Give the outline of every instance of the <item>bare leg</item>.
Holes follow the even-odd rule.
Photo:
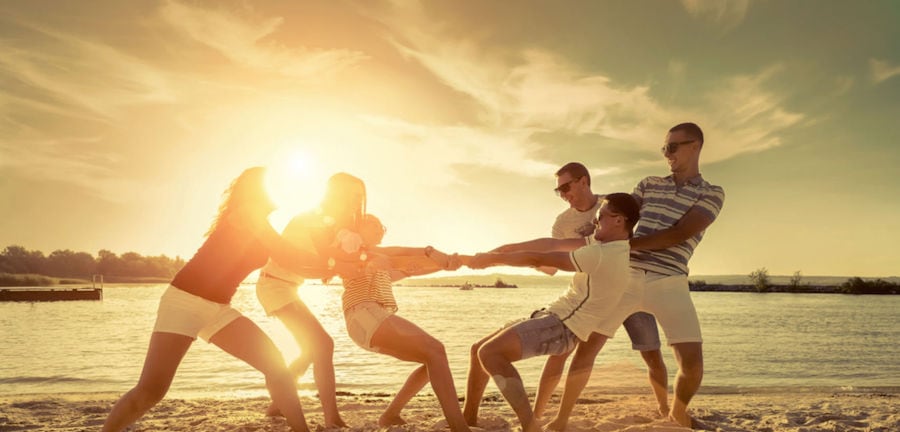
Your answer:
[[[692,420],[687,411],[688,404],[701,385],[703,373],[702,343],[695,342],[693,343],[681,343],[672,345],[679,368],[676,378],[674,390],[675,399],[669,413],[669,419],[685,427],[692,427]]]
[[[466,421],[469,426],[476,426],[480,404],[485,390],[490,377],[486,371],[484,370],[478,357],[478,351],[485,342],[495,336],[501,330],[497,330],[473,344],[470,349],[469,366],[463,414]]]
[[[536,419],[540,420],[562,376],[566,361],[571,352],[559,355],[552,355],[547,358],[539,382],[534,403],[534,415]]]
[[[378,424],[382,427],[387,427],[393,425],[401,425],[406,423],[400,416],[400,412],[407,404],[429,381],[427,366],[423,365],[415,369],[409,376],[403,386],[399,391],[388,407],[379,419]]]
[[[660,350],[641,351],[641,355],[648,368],[648,378],[658,404],[658,411],[662,417],[667,417],[669,412],[668,399],[668,372]]]
[[[211,337],[210,342],[218,346],[226,352],[244,361],[264,374],[269,392],[274,402],[293,430],[297,432],[305,432],[309,431],[299,399],[294,381],[284,362],[281,354],[265,333],[251,321],[245,317],[241,317],[232,322]]]
[[[501,392],[516,414],[522,426],[523,432],[535,432],[541,430],[535,419],[521,377],[512,363],[522,358],[522,349],[521,342],[518,336],[511,328],[507,328],[482,345],[478,352],[478,356],[485,371],[490,375]]]
[[[114,432],[121,431],[139,418],[162,399],[167,392],[179,365],[194,339],[186,336],[169,333],[154,332],[151,337],[140,378],[138,384],[119,399],[108,416],[102,428],[102,432]]]
[[[394,315],[387,318],[376,331],[372,338],[372,346],[378,348],[380,352],[402,360],[423,363],[427,369],[429,379],[440,404],[451,431],[471,431],[463,418],[444,347],[442,343],[411,322],[398,316]]]
[[[292,363],[289,368],[293,377],[301,377],[312,362],[314,378],[322,406],[326,428],[341,427],[347,426],[340,416],[337,405],[335,375],[333,363],[334,343],[332,339],[306,305],[298,300],[278,310],[275,314],[285,325],[294,337],[301,350],[301,356]],[[273,403],[266,413],[270,415],[279,415]]]
[[[569,369],[559,411],[556,417],[548,426],[548,430],[561,431],[565,430],[569,418],[578,398],[589,380],[596,357],[609,337],[596,333],[592,333],[587,341],[578,344]]]

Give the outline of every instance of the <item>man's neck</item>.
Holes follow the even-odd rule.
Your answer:
[[[589,196],[585,197],[583,204],[577,205],[572,205],[575,209],[581,212],[587,211],[591,209],[597,204],[598,198],[596,195],[591,192]]]
[[[695,177],[700,174],[699,167],[695,165],[688,169],[677,171],[673,171],[672,174],[675,182],[677,186],[681,186],[685,184],[688,180]]]
[[[603,243],[613,242],[614,241],[629,240],[629,235],[626,233],[615,233],[617,234],[612,234],[605,238],[595,238],[598,242]]]

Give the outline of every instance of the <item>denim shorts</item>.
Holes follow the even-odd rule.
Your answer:
[[[546,355],[557,355],[569,352],[575,347],[578,340],[572,331],[566,327],[557,315],[544,311],[536,311],[531,318],[513,323],[509,328],[518,335],[522,349],[522,359]]]
[[[645,312],[636,312],[628,317],[623,323],[623,325],[631,340],[633,350],[641,351],[643,352],[647,351],[660,350],[661,343],[656,321],[653,315]]]

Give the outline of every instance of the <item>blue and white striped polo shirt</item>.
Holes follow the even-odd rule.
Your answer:
[[[640,219],[636,227],[634,237],[641,237],[673,226],[692,208],[696,208],[706,214],[710,219],[715,220],[721,209],[724,201],[724,191],[722,187],[710,184],[699,175],[685,181],[684,186],[676,187],[674,176],[661,177],[651,176],[644,179],[635,187],[633,194],[641,204]],[[668,275],[688,274],[688,262],[694,250],[703,237],[703,231],[683,242],[663,250],[631,250],[631,266],[642,269]]]

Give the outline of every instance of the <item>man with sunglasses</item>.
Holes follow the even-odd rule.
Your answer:
[[[603,197],[592,192],[589,172],[583,164],[576,162],[569,162],[556,172],[557,186],[554,191],[571,206],[558,215],[552,229],[552,238],[557,239],[581,239],[591,234],[595,226],[597,213]],[[648,376],[658,404],[658,410],[663,417],[668,414],[669,409],[667,399],[667,370],[661,354],[659,333],[653,315],[643,312],[638,312],[627,318],[623,324],[632,342],[632,348],[640,352],[648,368]],[[547,357],[534,402],[534,416],[540,420],[551,397],[561,378],[569,352],[560,355]],[[539,268],[547,274],[555,274],[555,269],[550,270]]]
[[[614,334],[622,321],[615,310],[622,295],[629,287],[630,240],[635,225],[639,219],[639,206],[635,198],[627,193],[614,193],[605,196],[598,211],[596,228],[592,235],[578,239],[543,239],[555,243],[565,243],[566,247],[553,251],[541,252],[527,249],[505,253],[497,251],[518,249],[519,244],[504,245],[488,253],[477,254],[469,260],[468,267],[479,269],[499,265],[530,267],[544,265],[574,272],[571,284],[560,297],[544,308],[533,313],[530,318],[511,323],[476,342],[470,352],[470,364],[467,382],[464,415],[469,426],[477,425],[478,410],[486,386],[491,378],[515,412],[524,432],[533,432],[542,430],[531,409],[521,377],[512,363],[527,358],[544,355],[560,355],[576,349],[576,359],[580,358],[576,346],[587,343],[599,347]],[[568,372],[568,381],[586,383],[590,375],[593,358],[587,364],[574,361]],[[574,403],[584,385],[574,390],[568,384],[565,396]]]
[[[671,128],[661,150],[670,167],[671,175],[665,177],[651,176],[639,181],[632,194],[640,205],[640,217],[631,240],[631,273],[630,284],[615,309],[613,321],[621,320],[638,311],[650,312],[659,323],[675,353],[678,368],[674,389],[674,401],[668,412],[668,419],[686,427],[704,428],[687,414],[688,404],[699,388],[703,374],[702,339],[698,317],[690,295],[687,264],[706,229],[717,218],[724,201],[724,189],[704,181],[699,170],[699,159],[704,140],[702,130],[695,123],[682,123]],[[557,417],[547,427],[551,430],[564,430],[575,401],[569,394],[578,394],[585,383],[567,381]],[[580,365],[588,371],[603,345],[601,341],[589,340],[577,346],[571,365]],[[540,244],[540,251],[566,246],[557,240],[555,244],[540,240],[519,244],[531,249]],[[655,393],[659,389],[651,376]],[[664,380],[661,389],[667,389]]]
[[[629,293],[642,293],[628,307],[653,313],[666,335],[668,344],[673,348],[678,367],[674,389],[674,400],[668,415],[670,419],[686,427],[692,427],[692,420],[687,411],[688,404],[701,385],[703,373],[702,340],[698,317],[691,298],[688,283],[688,261],[704,235],[706,228],[715,221],[723,205],[725,196],[723,188],[709,183],[700,174],[699,159],[704,140],[703,131],[695,123],[681,123],[671,128],[661,150],[669,165],[671,175],[664,177],[651,176],[641,180],[632,193],[641,205],[641,217],[631,242],[631,257],[632,275]]]

